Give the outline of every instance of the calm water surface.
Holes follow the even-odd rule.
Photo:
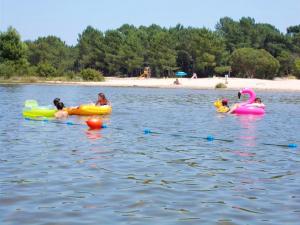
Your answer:
[[[251,117],[216,114],[212,103],[217,97],[226,96],[233,102],[237,99],[234,91],[126,88],[26,85],[0,86],[0,224],[10,225],[39,224],[61,224],[65,225],[94,224],[299,224],[300,212],[300,150],[261,144],[266,143],[281,144],[300,143],[300,93],[287,93],[257,92],[267,106],[267,114],[263,117]],[[74,105],[95,100],[99,91],[104,91],[113,104],[113,115],[103,118],[109,128],[98,131],[89,131],[86,127],[24,120],[21,114],[23,103],[26,99],[37,99],[41,105],[49,105],[55,97],[60,97],[68,105]],[[210,142],[204,139],[209,135],[222,139],[234,140],[234,142],[216,141]],[[70,117],[68,121],[83,123],[83,117]],[[142,131],[146,128],[163,134],[146,134]]]

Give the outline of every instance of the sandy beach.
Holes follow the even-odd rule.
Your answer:
[[[53,81],[49,81],[45,83],[52,84],[63,84],[100,86],[119,87],[138,87],[161,88],[179,88],[202,89],[214,89],[217,83],[225,83],[225,78],[218,77],[210,78],[200,78],[196,79],[184,78],[179,78],[180,85],[173,84],[176,78],[160,78],[162,79],[156,78],[145,79],[135,78],[126,78],[106,77],[106,82],[75,82]],[[239,78],[229,78],[226,89],[230,90],[234,90],[239,89],[246,87],[250,87],[255,89],[266,90],[291,91],[300,91],[300,80],[278,78],[274,80],[251,79]]]

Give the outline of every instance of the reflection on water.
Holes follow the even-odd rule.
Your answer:
[[[98,130],[88,130],[84,133],[86,133],[87,138],[92,139],[97,139],[101,138],[101,135]]]
[[[263,117],[254,117],[216,114],[212,104],[220,95],[229,98],[232,102],[236,100],[236,92],[210,90],[180,90],[88,87],[62,86],[15,85],[11,86],[0,86],[0,118],[0,218],[1,224],[179,224],[246,224],[250,222],[254,224],[298,224],[299,212],[299,171],[299,150],[266,145],[261,143],[289,144],[300,140],[299,131],[299,93],[282,93],[262,92],[258,93],[267,105],[267,114]],[[27,99],[36,99],[43,105],[50,104],[55,97],[61,97],[67,105],[76,105],[94,100],[100,91],[105,93],[113,104],[113,115],[102,118],[108,128],[100,130],[89,130],[83,117],[71,117],[66,120],[82,124],[82,126],[71,126],[64,124],[22,120],[21,113],[23,102]],[[145,135],[142,131],[146,128],[162,133]],[[204,138],[209,135],[232,142],[219,140],[208,141]]]
[[[261,122],[264,118],[264,115],[260,116],[250,115],[242,115],[238,116],[235,117],[237,117],[239,122],[239,126],[242,128],[240,132],[239,139],[241,139],[241,143],[245,146],[250,147],[255,147],[257,144],[256,140],[260,138],[256,136],[260,133],[258,132],[257,131],[257,127]]]

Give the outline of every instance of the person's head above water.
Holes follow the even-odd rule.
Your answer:
[[[103,94],[105,93],[99,93],[98,96],[100,98],[106,99],[105,95]]]
[[[254,102],[257,103],[262,103],[262,102],[261,98],[257,98],[259,97],[255,98]]]
[[[103,94],[105,93],[99,93],[98,96],[98,101],[102,104],[107,104],[108,102],[108,101],[105,95]]]
[[[53,103],[56,107],[57,105],[60,101],[60,98],[56,98],[53,100]]]
[[[62,110],[64,107],[64,103],[62,102],[58,102],[56,105],[56,106],[58,110]]]
[[[224,98],[223,100],[222,98],[222,104],[223,106],[227,106],[228,104],[228,99]]]
[[[97,103],[96,101],[95,105],[101,105],[99,106],[108,105],[110,104],[105,95],[103,94],[105,93],[99,93],[98,96]]]

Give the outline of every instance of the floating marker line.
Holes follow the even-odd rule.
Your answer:
[[[46,122],[49,123],[47,122],[59,124],[74,125],[84,126],[84,124],[74,123],[69,121],[67,122],[58,121],[46,119],[39,119],[25,118],[25,120],[34,121]]]
[[[26,117],[28,118],[24,118],[25,120],[32,121],[46,122],[46,123],[50,122],[48,123],[64,124],[72,126],[74,125],[77,126],[85,126],[85,127],[88,125],[77,123],[76,123],[69,121],[66,122],[54,120],[44,119],[34,119],[30,118]],[[103,128],[107,128],[107,125],[103,124],[102,127]]]
[[[264,143],[260,143],[264,145],[275,146],[284,147],[293,148],[297,148],[298,146],[298,145],[294,143],[286,144],[278,144]]]
[[[208,137],[203,137],[186,135],[178,134],[167,134],[174,137],[184,137],[198,139],[203,139],[208,141],[212,141],[216,140],[217,141],[230,142],[234,142],[234,140],[225,139],[215,138],[214,136],[210,135],[206,136]],[[52,123],[61,124],[82,126],[86,126],[87,125],[76,123],[74,123],[69,121],[65,122],[55,120],[43,119],[34,119],[30,118],[26,117],[28,118],[24,118],[25,120],[32,121],[48,122]],[[296,143],[282,144],[262,143],[257,143],[259,144],[271,146],[283,147],[290,148],[298,148],[298,146]],[[152,131],[149,129],[144,129],[144,134],[151,134],[164,135],[168,135],[165,133]],[[123,130],[122,128],[110,127],[118,130]],[[103,124],[102,127],[103,128],[107,128],[107,125]]]
[[[199,138],[209,141],[215,141],[213,140],[228,142],[234,142],[234,140],[225,139],[215,138],[214,136],[210,135],[209,135],[206,137],[191,136],[187,135],[175,134],[169,134],[158,132],[151,131],[150,129],[144,129],[144,134],[155,134],[164,135],[168,135],[176,137],[184,137],[200,139]],[[298,146],[298,145],[294,143],[285,144],[281,144],[263,143],[258,143],[258,144],[274,146],[282,147],[293,148],[297,148]]]
[[[210,141],[215,141],[213,140],[228,142],[235,142],[232,140],[216,138],[211,135],[209,135],[206,137],[192,136],[188,135],[176,134],[168,134],[168,135],[176,137],[183,137],[199,139],[199,138],[202,139]],[[155,134],[164,135],[165,133],[156,132],[152,131],[149,129],[145,129],[144,132],[144,134]]]

